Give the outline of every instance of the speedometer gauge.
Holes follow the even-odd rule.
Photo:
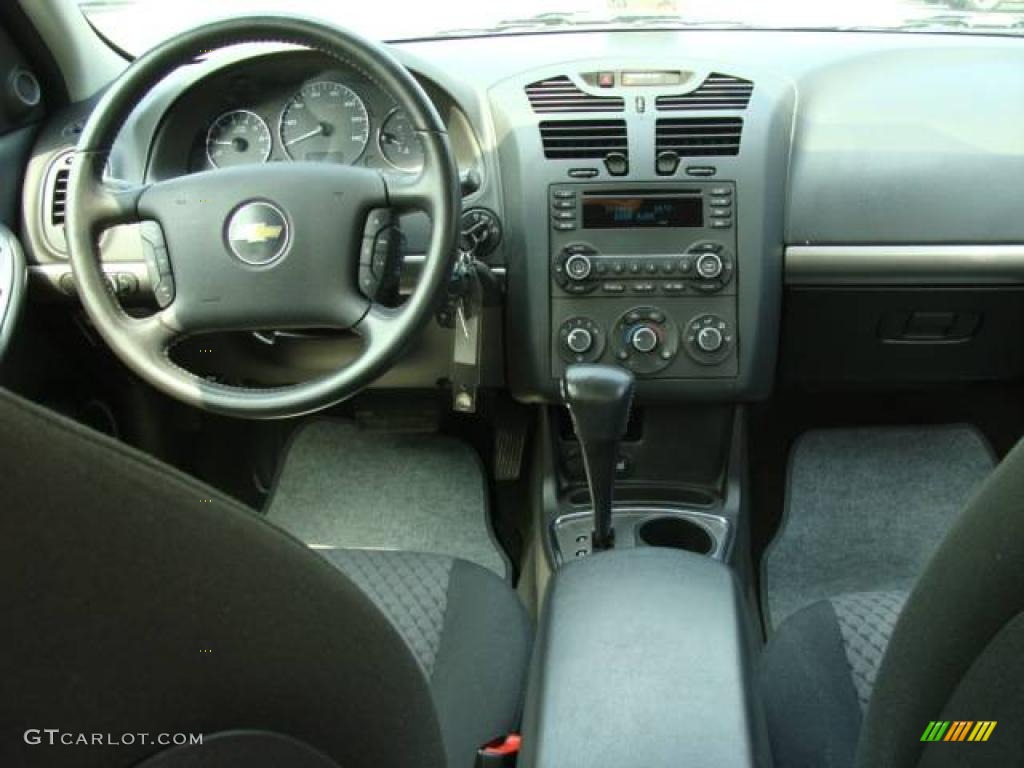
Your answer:
[[[399,170],[410,172],[418,171],[422,167],[424,160],[424,152],[421,140],[408,116],[397,108],[390,112],[381,126],[378,138],[378,143],[381,154],[387,162]]]
[[[293,160],[319,161],[352,164],[363,154],[369,138],[369,119],[365,105],[356,93],[346,86],[332,81],[319,81],[305,84],[288,104],[282,113],[280,130],[282,145]]]
[[[207,133],[206,144],[207,156],[211,165],[221,168],[245,164],[266,162],[271,152],[272,139],[270,130],[262,118],[248,110],[234,110],[223,114],[210,125]]]

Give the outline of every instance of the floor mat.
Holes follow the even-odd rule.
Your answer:
[[[985,439],[972,426],[843,429],[810,431],[800,436],[790,455],[786,506],[782,527],[765,556],[762,584],[767,625],[777,627],[787,616],[820,599],[849,592],[906,590],[910,587],[969,498],[994,467],[993,452]]]
[[[322,420],[308,423],[292,440],[267,511],[267,518],[311,546],[402,550],[442,554],[475,562],[506,578],[508,570],[506,560],[495,541],[489,522],[484,474],[479,458],[469,445],[442,435],[363,431],[350,422]]]

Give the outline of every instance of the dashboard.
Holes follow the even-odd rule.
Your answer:
[[[424,86],[447,125],[463,184],[464,234],[483,262],[503,276],[504,297],[489,320],[481,382],[507,387],[522,401],[554,401],[565,364],[589,360],[624,365],[636,373],[642,399],[743,400],[765,398],[778,380],[894,382],[989,380],[1024,376],[1024,218],[1019,215],[1024,185],[1024,43],[1013,39],[964,35],[725,31],[650,32],[636,30],[423,41],[393,45],[392,50]],[[314,52],[265,46],[204,58],[167,79],[134,114],[111,155],[110,174],[127,180],[162,179],[243,163],[307,161],[361,165],[399,176],[417,172],[418,148],[392,98],[359,75]],[[57,219],[75,132],[92,105],[84,102],[55,117],[40,135],[25,183],[23,234],[37,292],[56,298],[74,295]],[[329,355],[322,341],[290,340],[270,348],[246,342],[230,362],[262,356],[248,378],[265,382],[330,369],[344,353],[344,341]],[[440,311],[419,348],[383,382],[385,386],[431,386],[451,373],[454,323]],[[125,303],[145,302],[149,287],[138,233],[117,228],[102,243],[106,268]],[[400,222],[409,283],[428,222],[414,215]]]

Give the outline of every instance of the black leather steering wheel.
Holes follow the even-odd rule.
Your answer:
[[[437,296],[445,285],[456,242],[460,201],[457,172],[443,122],[424,91],[406,69],[384,49],[349,32],[311,20],[286,16],[240,17],[201,27],[169,40],[135,61],[103,96],[84,127],[69,180],[67,204],[67,237],[71,263],[82,303],[103,338],[122,361],[146,381],[172,397],[202,409],[243,417],[270,418],[293,416],[328,406],[355,394],[389,368],[433,312]],[[367,168],[326,163],[276,163],[231,167],[123,189],[104,183],[102,173],[116,135],[136,104],[165,76],[205,52],[235,43],[280,42],[316,49],[355,69],[393,97],[408,116],[424,148],[423,170],[414,178],[396,179]],[[362,355],[340,369],[300,384],[257,390],[207,381],[177,366],[168,355],[173,344],[185,336],[210,331],[300,327],[350,329],[364,338]],[[360,246],[369,211],[382,208],[427,211],[433,225],[418,287],[401,307],[393,310],[374,303],[358,290]],[[124,313],[103,276],[96,244],[99,233],[109,226],[149,220],[159,222],[165,237],[174,287],[173,302],[149,317],[137,318]]]

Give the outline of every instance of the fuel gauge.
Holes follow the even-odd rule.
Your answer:
[[[382,123],[378,136],[378,144],[381,154],[388,163],[397,169],[406,172],[415,172],[421,169],[424,161],[424,153],[421,141],[407,115],[401,110],[397,108],[391,111]]]

